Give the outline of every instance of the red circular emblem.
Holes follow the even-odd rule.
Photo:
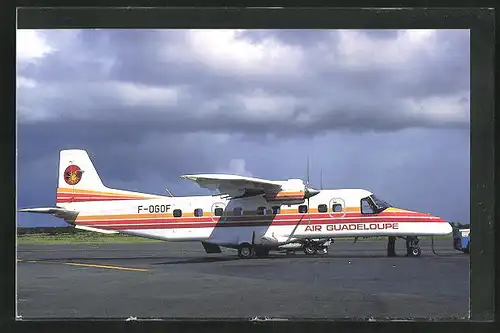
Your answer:
[[[81,180],[82,172],[80,168],[75,165],[71,165],[66,168],[64,172],[64,176],[65,182],[69,185],[76,185]]]

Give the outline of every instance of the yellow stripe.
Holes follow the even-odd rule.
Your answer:
[[[159,213],[157,214],[124,214],[102,215],[94,215],[78,216],[76,221],[94,220],[105,219],[137,219],[139,220],[151,218],[172,218],[174,213]],[[285,215],[298,214],[298,211],[295,209],[282,209],[279,215],[281,216]],[[187,212],[183,212],[182,216],[178,219],[187,218],[193,218],[195,213]],[[258,215],[256,211],[245,211],[244,215],[266,216],[270,216],[273,214],[262,215]],[[360,212],[360,209],[356,207],[346,207],[345,210],[347,212]],[[214,216],[209,212],[204,212],[201,217],[209,217]],[[309,213],[317,213],[319,212],[317,208],[310,208]],[[228,216],[232,216],[231,211],[226,214]],[[334,213],[330,209],[328,213]],[[342,212],[335,212],[336,214],[340,214]]]
[[[115,266],[102,265],[90,264],[85,264],[77,263],[65,262],[64,264],[68,265],[77,266],[90,267],[99,268],[114,269],[118,270],[137,271],[141,271],[145,272],[149,270],[146,269],[134,268]]]

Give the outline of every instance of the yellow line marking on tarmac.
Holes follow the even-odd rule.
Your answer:
[[[141,271],[145,272],[148,271],[147,269],[135,268],[124,267],[116,266],[101,265],[93,264],[87,264],[77,263],[65,262],[64,264],[68,265],[77,266],[89,267],[102,268],[111,269],[122,270],[137,271]]]
[[[120,270],[135,271],[139,271],[146,272],[149,270],[147,269],[139,268],[135,268],[116,266],[105,265],[91,264],[78,263],[68,262],[63,262],[47,261],[43,263],[51,263],[55,264],[59,263],[67,265],[76,266],[89,267],[98,268],[113,269]],[[40,261],[33,260],[29,260],[17,259],[18,262],[21,262],[36,263]]]

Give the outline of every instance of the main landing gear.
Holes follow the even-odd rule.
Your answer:
[[[407,252],[406,256],[419,257],[422,253],[421,249],[418,244],[419,244],[419,242],[418,237],[414,236],[408,236],[404,239],[406,239],[406,246]],[[388,238],[387,255],[388,257],[392,257],[396,256],[395,249],[395,243],[396,237],[394,236],[389,236]]]
[[[305,254],[308,255],[323,254],[327,254],[328,252],[329,246],[331,243],[330,239],[326,241],[321,242],[313,241],[309,241],[305,243],[303,249]]]
[[[253,247],[248,243],[244,243],[239,246],[238,251],[238,256],[241,258],[250,258],[254,256],[254,255],[258,257],[266,257],[268,256],[270,251],[268,248],[262,247]]]

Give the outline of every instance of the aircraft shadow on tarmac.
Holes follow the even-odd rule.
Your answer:
[[[30,258],[20,259],[23,261],[49,262],[70,261],[98,261],[103,260],[107,261],[120,260],[167,260],[179,259],[179,256],[153,256],[135,257],[129,256],[125,257],[73,257],[41,258]]]
[[[36,258],[23,258],[22,261],[27,261],[31,260],[39,262],[81,261],[118,261],[122,260],[133,261],[149,260],[147,261],[168,260],[167,262],[153,263],[151,265],[185,264],[219,262],[234,261],[238,260],[244,262],[249,262],[265,260],[289,260],[293,259],[306,260],[323,260],[346,259],[378,258],[395,259],[404,258],[410,260],[415,260],[429,258],[436,258],[467,257],[469,256],[461,253],[448,253],[435,255],[431,252],[425,253],[419,258],[408,258],[404,253],[397,253],[397,257],[388,257],[384,252],[374,253],[369,253],[335,254],[309,256],[301,253],[293,255],[278,254],[260,258],[258,257],[246,259],[242,259],[235,255],[230,254],[217,256],[202,256],[191,257],[175,255],[177,256],[117,256],[95,257],[88,256],[70,257]],[[189,255],[189,252],[185,254]]]
[[[312,256],[306,255],[278,255],[259,258],[241,259],[237,256],[206,257],[186,258],[182,258],[176,257],[177,260],[172,260],[165,262],[153,263],[150,265],[162,265],[208,263],[219,262],[239,261],[244,262],[249,262],[272,260],[300,259],[309,260],[323,260],[346,259],[361,259],[366,258],[383,259],[381,258],[390,259],[403,259],[414,260],[430,258],[447,257],[462,257],[458,254],[437,255],[431,254],[423,255],[419,258],[410,258],[403,254],[398,255],[395,257],[389,257],[384,254],[375,254],[363,254],[349,255],[345,254],[337,255],[331,254],[333,255]],[[162,258],[153,258],[157,260]]]

